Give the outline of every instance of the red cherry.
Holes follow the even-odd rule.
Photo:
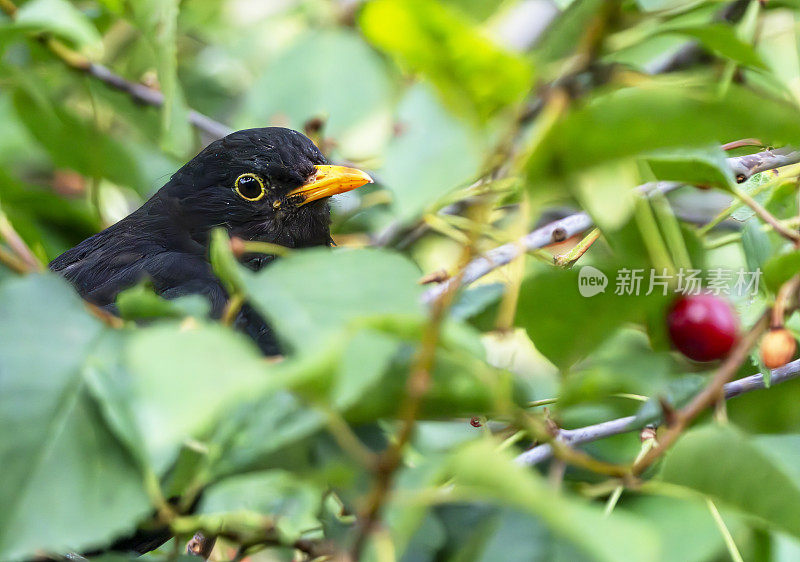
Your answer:
[[[478,417],[472,417],[470,420],[470,425],[477,428],[482,426],[482,424]]]
[[[709,361],[719,359],[727,355],[737,341],[738,321],[734,311],[726,300],[710,294],[701,294],[680,297],[673,304],[667,316],[667,320],[670,338],[675,347],[687,357],[696,361]]]

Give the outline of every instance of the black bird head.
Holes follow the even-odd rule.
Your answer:
[[[203,242],[214,226],[225,226],[231,234],[250,240],[260,240],[293,247],[329,244],[329,216],[328,197],[354,189],[373,180],[366,174],[358,169],[328,165],[324,157],[310,139],[298,132],[286,128],[270,127],[237,131],[210,144],[172,176],[171,180],[160,190],[158,197],[167,204],[171,215],[176,215],[195,240]]]

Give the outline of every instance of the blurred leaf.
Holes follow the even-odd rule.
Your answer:
[[[370,156],[374,156],[375,146],[361,148],[362,143],[353,138],[360,128],[365,126],[381,112],[388,112],[391,91],[382,60],[352,32],[341,30],[327,30],[302,34],[268,64],[247,95],[240,115],[235,122],[243,127],[260,126],[279,123],[281,119],[288,119],[289,126],[300,130],[309,119],[320,117],[325,119],[325,134],[346,147],[355,144]]]
[[[321,506],[323,489],[301,480],[286,471],[271,471],[233,477],[228,478],[212,486],[204,492],[199,508],[200,514],[222,514],[230,512],[252,511],[269,517],[273,522],[282,542],[290,544],[299,538],[303,532],[319,527],[320,523],[316,516]]]
[[[754,220],[750,220],[744,223],[742,234],[742,244],[747,264],[747,270],[753,272],[762,267],[773,254],[773,249],[768,236],[760,227],[760,224]]]
[[[14,20],[17,27],[39,33],[49,33],[71,41],[78,46],[85,46],[98,47],[101,43],[101,37],[97,30],[84,14],[67,0],[32,0],[23,4],[18,10]]]
[[[791,475],[784,464],[776,462],[772,456],[764,453],[756,442],[732,427],[710,426],[690,431],[682,437],[667,456],[659,478],[666,482],[687,487],[710,496],[718,501],[795,535],[800,537],[800,513],[796,508],[800,499],[800,481],[793,467]]]
[[[735,185],[735,179],[726,159],[725,153],[718,147],[689,150],[685,149],[671,149],[659,151],[645,158],[657,180],[679,181],[691,184],[705,186],[713,186],[728,189]]]
[[[704,23],[703,25],[693,26],[675,26],[667,25],[659,28],[659,33],[676,33],[695,38],[707,49],[720,56],[745,65],[760,68],[764,68],[764,63],[758,55],[752,45],[739,38],[735,28],[728,24],[720,23]]]
[[[662,544],[670,546],[663,551],[662,562],[705,562],[722,558],[725,548],[723,538],[707,507],[702,501],[658,496],[637,496],[631,499],[624,497],[619,508],[641,520],[651,522],[662,538]],[[724,522],[736,539],[739,535],[737,532],[742,525],[727,515]]]
[[[699,2],[696,0],[635,0],[640,9],[646,12],[659,11],[674,10],[686,7],[691,7]]]
[[[160,89],[164,96],[164,102],[161,109],[162,119],[162,131],[161,146],[165,151],[178,155],[185,155],[191,149],[192,133],[183,92],[178,81],[177,70],[177,26],[179,0],[137,0],[128,4],[133,11],[134,21],[147,39],[155,59]]]
[[[770,70],[770,76],[776,80],[790,93],[796,102],[800,101],[800,56],[798,52],[797,15],[788,10],[772,10],[764,14],[760,24],[763,31],[759,34],[758,51]]]
[[[581,296],[579,289],[579,272],[572,270],[553,270],[541,273],[523,282],[520,293],[517,315],[517,324],[525,328],[539,351],[559,367],[565,369],[586,355],[614,333],[615,329],[628,322],[644,319],[647,311],[658,307],[663,298],[657,287],[653,294],[646,296],[648,282],[646,276],[641,283],[641,292],[637,295],[616,295],[614,285],[614,274],[610,270],[605,272],[608,282],[603,292],[587,297]]]
[[[485,310],[500,299],[505,289],[505,285],[498,283],[491,283],[468,288],[462,291],[458,295],[458,299],[451,308],[450,313],[451,317],[459,319],[464,319],[471,318]]]
[[[582,206],[593,218],[596,224],[604,231],[616,231],[629,220],[634,209],[635,186],[639,183],[635,166],[630,162],[613,162],[607,165],[595,167],[578,176],[575,189],[576,195]]]
[[[128,382],[129,402],[138,428],[146,447],[148,457],[158,473],[173,459],[178,447],[182,441],[209,427],[214,420],[235,402],[267,388],[271,379],[268,365],[263,360],[255,346],[244,337],[220,326],[214,325],[182,329],[178,326],[167,324],[139,330],[133,333],[125,351],[125,364],[130,373]]]
[[[662,417],[663,413],[663,409],[661,405],[662,400],[676,409],[681,408],[689,402],[706,384],[706,378],[699,375],[684,375],[668,383],[665,389],[647,401],[639,410],[636,415],[636,423],[642,426],[652,423],[657,423]]]
[[[323,413],[313,409],[289,392],[279,391],[271,395],[252,401],[247,401],[230,410],[220,422],[212,437],[215,442],[221,443],[222,450],[212,467],[212,476],[216,477],[268,467],[273,467],[287,456],[281,452],[303,441],[324,427],[326,420]],[[280,455],[281,459],[275,459],[275,455]]]
[[[498,501],[503,505],[520,509],[535,516],[555,534],[569,541],[593,559],[607,561],[654,560],[661,549],[657,537],[650,527],[621,512],[614,512],[611,517],[605,517],[600,508],[557,494],[542,481],[538,474],[514,463],[510,456],[496,449],[488,439],[466,446],[453,457],[451,466],[454,476],[454,488],[475,498]]]
[[[573,52],[581,45],[581,41],[587,34],[588,30],[597,20],[606,0],[580,0],[572,2],[556,20],[548,27],[539,43],[535,52],[536,56],[544,62],[551,62],[566,57]]]
[[[400,255],[378,250],[366,249],[333,251],[323,248],[298,251],[276,262],[258,274],[245,273],[244,282],[250,299],[271,322],[278,334],[297,351],[311,350],[356,321],[388,315],[413,315],[422,313],[417,268]]]
[[[343,352],[342,361],[338,369],[332,397],[331,405],[337,408],[346,408],[365,398],[367,393],[371,391],[381,391],[376,386],[384,374],[392,355],[398,350],[399,341],[374,331],[359,331],[348,343]]]
[[[210,260],[214,273],[219,279],[226,290],[231,295],[243,292],[245,283],[242,272],[242,268],[232,252],[230,245],[230,240],[229,235],[224,228],[218,227],[212,230],[210,238]]]
[[[478,174],[482,161],[481,144],[470,127],[449,114],[425,86],[420,85],[410,88],[398,107],[399,132],[386,149],[384,164],[380,171],[381,180],[392,190],[393,206],[401,220],[407,221],[419,214],[453,189],[474,179]]]
[[[4,484],[0,489],[0,558],[7,560],[28,558],[41,551],[77,550],[99,545],[134,527],[137,520],[149,510],[149,502],[141,487],[141,476],[127,453],[109,432],[86,394],[81,371],[102,328],[98,321],[87,314],[81,301],[65,282],[53,276],[33,276],[7,281],[0,286],[0,423],[4,429],[0,445],[0,461],[3,467]]]
[[[422,73],[438,87],[450,105],[463,106],[465,97],[475,113],[484,118],[489,117],[498,110],[520,100],[531,86],[532,72],[529,64],[522,59],[502,49],[467,21],[456,11],[433,0],[375,0],[364,7],[360,20],[362,30],[370,41],[391,55],[405,68]]]
[[[787,253],[774,256],[766,261],[763,266],[764,283],[773,292],[777,292],[783,284],[800,271],[800,251],[791,251]]]
[[[127,185],[137,187],[146,184],[138,170],[136,162],[128,149],[111,137],[90,126],[70,113],[66,108],[55,104],[32,90],[41,86],[31,82],[22,89],[16,89],[14,95],[14,103],[17,114],[33,137],[46,149],[56,166],[74,170],[88,177],[104,177],[119,185]]]
[[[550,155],[540,154],[533,159],[529,170],[532,180],[547,169],[567,172],[584,169],[608,161],[659,149],[678,147],[702,147],[735,139],[756,136],[769,143],[790,144],[798,140],[798,133],[790,124],[800,118],[799,111],[787,103],[756,94],[741,87],[731,86],[723,98],[709,88],[679,88],[662,84],[660,79],[654,79],[648,87],[626,88],[598,94],[555,126],[544,143],[550,150]]]
[[[199,295],[189,295],[175,299],[167,300],[157,295],[152,288],[145,283],[140,283],[132,287],[124,290],[117,295],[116,306],[122,318],[129,319],[180,318],[187,316],[193,316],[197,318],[203,318],[207,316],[209,309],[209,304],[206,298]]]

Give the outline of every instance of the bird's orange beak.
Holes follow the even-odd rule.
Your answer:
[[[310,181],[286,195],[291,200],[295,198],[302,198],[298,206],[320,199],[353,190],[368,183],[373,183],[373,179],[363,171],[353,168],[331,165],[316,165],[316,174]]]

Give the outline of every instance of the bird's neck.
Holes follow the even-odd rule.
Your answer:
[[[151,233],[161,233],[171,245],[178,245],[180,251],[188,251],[191,247],[195,252],[207,254],[211,231],[218,227],[226,228],[230,236],[237,236],[245,240],[267,242],[290,248],[301,248],[317,246],[329,246],[333,243],[330,234],[330,208],[327,201],[315,202],[287,212],[279,213],[267,218],[261,218],[245,221],[238,221],[219,216],[219,209],[206,210],[194,207],[188,212],[178,200],[160,190],[135,213],[138,222],[146,226],[145,231]]]

